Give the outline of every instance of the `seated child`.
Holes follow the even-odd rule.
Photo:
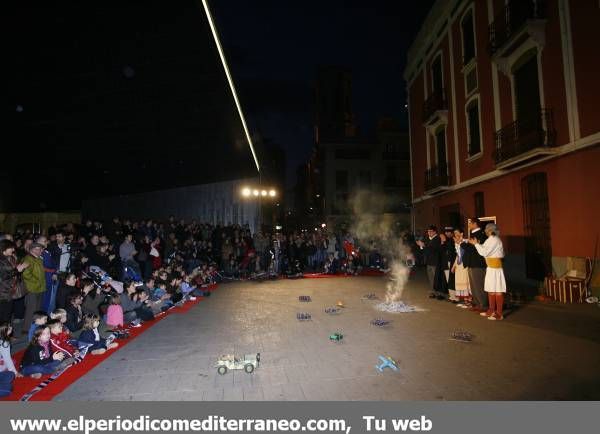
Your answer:
[[[76,357],[79,355],[79,351],[69,342],[70,338],[70,334],[68,331],[64,331],[63,326],[60,319],[52,319],[47,324],[51,334],[50,341],[51,348],[53,352],[61,352],[68,358]]]
[[[16,377],[23,376],[16,370],[11,354],[11,348],[12,326],[7,322],[0,323],[0,397],[9,396],[13,389],[13,382]]]
[[[110,302],[106,314],[106,323],[109,328],[119,328],[123,327],[124,323],[124,317],[123,310],[121,304],[121,299],[119,295],[111,295]]]
[[[159,282],[157,287],[153,289],[152,294],[150,299],[153,303],[153,311],[158,312],[167,310],[174,305],[171,299],[171,295],[167,293],[166,289],[167,285],[165,282]]]
[[[190,275],[185,275],[181,284],[180,289],[185,299],[186,298],[191,298],[197,296],[202,296],[202,293],[198,289],[191,281]]]
[[[118,343],[114,342],[110,342],[105,338],[101,337],[98,331],[98,327],[100,324],[100,320],[99,316],[94,314],[95,315],[88,315],[84,318],[82,331],[79,337],[79,342],[87,344],[92,344],[89,349],[93,355],[104,354],[108,349],[112,349],[118,347]]]
[[[68,329],[71,333],[78,331],[82,328],[82,320],[83,316],[82,307],[81,307],[83,299],[80,293],[73,293],[68,296],[68,305],[66,309],[67,319],[65,324]]]
[[[47,323],[48,318],[48,314],[46,312],[42,311],[37,311],[33,313],[32,319],[32,323],[29,328],[28,335],[28,341],[31,341],[33,334],[37,328],[38,327]]]
[[[39,378],[43,375],[50,374],[72,363],[72,359],[63,364],[65,357],[63,353],[59,352],[52,352],[50,341],[50,331],[48,327],[42,325],[35,330],[31,341],[26,349],[21,362],[21,371],[24,376],[30,376],[33,378]]]

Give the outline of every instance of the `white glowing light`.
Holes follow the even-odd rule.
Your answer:
[[[261,192],[261,196],[265,197],[268,194],[266,190],[262,190]]]
[[[245,197],[249,197],[251,195],[251,191],[249,187],[248,189],[247,187],[242,189],[242,195]]]
[[[270,190],[269,192],[269,196],[271,197],[275,197],[276,195],[276,191],[274,190]]]
[[[254,196],[259,196],[260,193],[259,190],[255,190],[257,189],[253,190],[253,192],[252,192]]]
[[[326,226],[326,223],[322,223],[321,226],[323,228],[327,227]]]
[[[260,167],[253,145],[243,113],[232,78],[228,67],[220,41],[208,5],[207,0],[202,0],[202,2],[217,48],[220,57],[224,68],[229,85],[233,95],[234,99],[242,124],[250,148],[258,171],[260,171]]]

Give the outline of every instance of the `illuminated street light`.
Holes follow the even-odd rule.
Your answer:
[[[276,195],[276,191],[272,189],[269,192],[269,196],[271,197],[275,197]]]
[[[268,194],[266,190],[262,190],[261,192],[261,196],[265,197]]]
[[[259,190],[255,189],[254,189],[252,193],[253,193],[254,196],[258,197],[260,193]]]
[[[249,187],[248,189],[247,187],[242,189],[242,195],[245,197],[249,197],[251,195],[251,191]]]

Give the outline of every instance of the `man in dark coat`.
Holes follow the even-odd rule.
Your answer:
[[[463,260],[464,267],[468,268],[469,283],[472,295],[472,301],[473,307],[470,309],[477,312],[485,312],[488,308],[488,297],[484,290],[484,284],[487,265],[484,258],[480,255],[472,244],[466,244]],[[483,244],[487,238],[484,231],[481,229],[479,220],[475,218],[468,219],[469,236],[471,239],[476,238],[479,244]]]
[[[439,296],[443,297],[439,290],[440,279],[438,273],[438,279],[436,279],[436,271],[439,272],[441,257],[441,251],[442,247],[440,238],[437,232],[436,226],[430,225],[427,231],[427,239],[418,241],[417,243],[422,251],[423,250],[424,261],[427,268],[427,274],[431,289],[430,298],[435,298]]]

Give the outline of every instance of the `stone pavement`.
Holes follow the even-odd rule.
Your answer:
[[[389,314],[375,311],[373,301],[362,301],[361,297],[369,292],[384,297],[386,280],[378,277],[285,280],[262,282],[240,282],[223,285],[210,297],[185,314],[170,315],[80,379],[55,399],[63,400],[523,400],[600,399],[600,309],[595,306],[567,306],[532,304],[520,308],[501,322],[489,321],[446,302],[427,299],[424,273],[420,272],[408,283],[403,300],[427,311],[404,314]],[[252,375],[237,370],[220,377],[213,366],[219,354],[232,353],[239,354],[261,352],[261,365]],[[380,354],[391,356],[399,361],[399,372],[374,370]],[[457,329],[467,330],[476,336],[472,344],[450,341],[450,333]],[[332,317],[323,311],[340,299],[348,306],[338,315]],[[391,325],[384,330],[369,324],[377,317],[392,319]],[[329,342],[328,335],[337,331],[344,333],[343,343]],[[312,321],[301,322],[296,319],[297,312],[311,312]],[[298,295],[311,295],[312,302],[300,303]]]

